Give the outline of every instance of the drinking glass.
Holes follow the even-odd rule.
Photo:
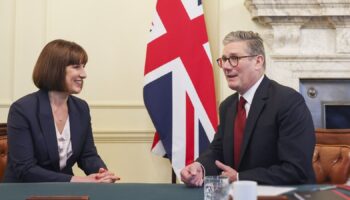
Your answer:
[[[229,192],[230,188],[229,180],[227,177],[217,176],[205,176],[204,179],[204,200],[227,200],[229,196]]]

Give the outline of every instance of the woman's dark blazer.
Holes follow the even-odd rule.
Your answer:
[[[97,153],[92,134],[91,121],[88,104],[85,101],[73,96],[69,96],[68,104],[72,149],[73,153],[67,161],[67,166],[60,171],[58,148],[54,121],[47,91],[40,90],[23,97],[12,104],[10,108],[7,122],[8,128],[8,142],[9,150],[7,167],[5,173],[4,182],[69,182],[73,175],[72,167],[76,163],[87,175],[98,172],[99,168],[106,167],[104,163]]]

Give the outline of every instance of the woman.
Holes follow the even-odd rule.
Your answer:
[[[46,45],[42,51],[38,59],[33,72],[33,81],[39,91],[35,92],[23,97],[12,104],[9,111],[8,120],[8,143],[9,147],[8,162],[5,173],[4,182],[107,182],[111,183],[120,179],[113,173],[108,171],[104,163],[97,153],[92,134],[91,121],[88,104],[83,100],[71,95],[80,93],[83,86],[83,81],[86,77],[85,67],[88,57],[84,49],[76,43],[63,40],[54,40]],[[76,163],[88,176],[73,176],[72,166]]]

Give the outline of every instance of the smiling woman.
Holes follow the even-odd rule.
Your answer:
[[[108,171],[106,166],[98,154],[93,140],[90,113],[88,105],[85,101],[71,95],[80,93],[83,86],[83,81],[87,76],[85,70],[85,65],[88,59],[87,53],[81,46],[73,42],[58,39],[51,42],[46,45],[39,56],[33,72],[33,81],[39,91],[32,93],[21,98],[11,105],[8,117],[8,142],[9,146],[8,163],[5,173],[4,182],[98,182],[111,183],[120,179],[113,173]],[[87,176],[74,176],[72,168],[75,163],[84,171]]]
[[[83,79],[87,78],[86,77],[85,66],[85,64],[73,64],[75,65],[70,65],[66,67],[66,86],[67,92],[75,94],[77,94],[81,92],[83,85]]]
[[[33,81],[36,86],[40,89],[54,91],[64,92],[68,92],[66,87],[70,84],[63,80],[68,79],[67,71],[70,71],[69,68],[76,68],[72,66],[85,66],[88,60],[88,56],[85,50],[79,45],[73,42],[67,41],[60,39],[52,41],[46,45],[39,56],[33,72]],[[82,75],[82,78],[86,78],[85,71]]]

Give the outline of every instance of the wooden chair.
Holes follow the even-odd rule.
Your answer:
[[[316,144],[314,153],[313,158],[313,166],[316,176],[316,180],[318,184],[330,183],[331,184],[343,184],[347,182],[349,178],[350,172],[350,129],[316,129]]]
[[[0,123],[0,182],[2,182],[2,181],[6,167],[7,163],[7,154],[8,150],[7,141],[7,127],[6,123]]]

